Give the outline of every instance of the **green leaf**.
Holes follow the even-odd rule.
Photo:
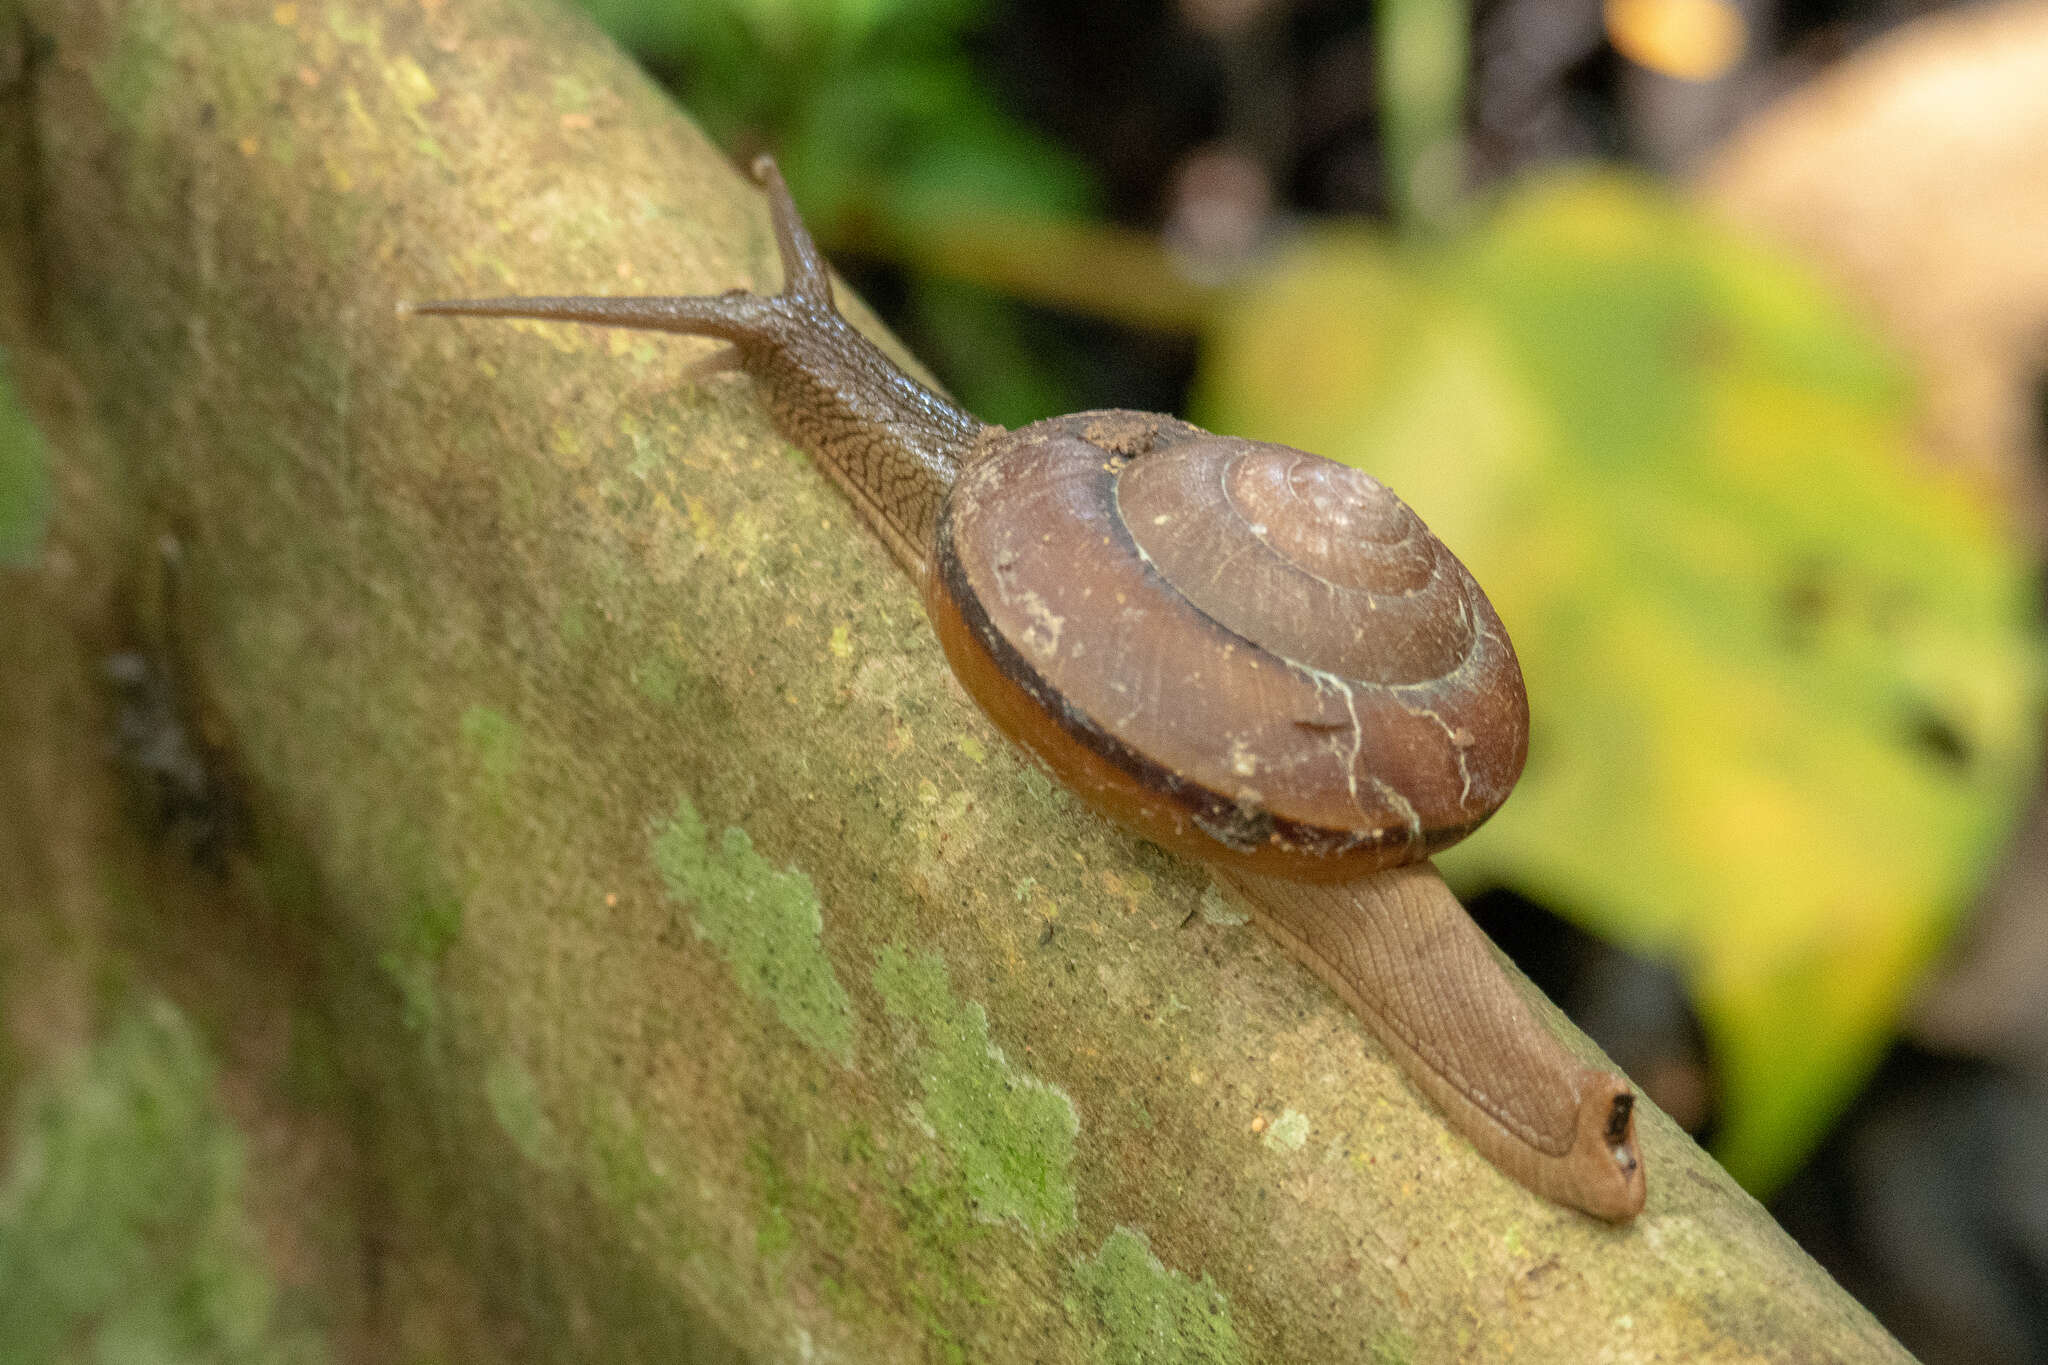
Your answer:
[[[1012,309],[1003,307],[1000,297],[974,286],[946,280],[918,280],[913,287],[911,304],[926,345],[920,356],[946,375],[952,387],[974,396],[973,410],[985,420],[1016,428],[1049,414],[1075,410],[1086,404],[1071,400],[1076,386],[1067,380],[1046,348],[1034,345]]]
[[[773,146],[816,235],[830,243],[847,221],[879,220],[886,237],[902,237],[930,215],[968,210],[1044,215],[1077,211],[1091,198],[1088,176],[1076,158],[1000,110],[967,58],[962,44],[986,8],[982,0],[720,0],[686,5],[635,0],[580,0],[586,10],[616,38],[677,73],[678,96],[714,136],[729,145]]]
[[[1968,904],[2016,813],[2037,759],[2044,658],[2027,561],[1986,490],[1930,465],[1914,445],[1911,384],[1891,356],[1806,274],[1724,234],[1646,186],[1611,177],[1537,183],[1509,200],[1485,228],[1425,255],[1397,256],[1361,233],[1306,241],[1222,321],[1204,365],[1204,424],[1310,448],[1368,469],[1398,490],[1472,568],[1504,617],[1524,663],[1535,719],[1522,786],[1488,828],[1444,860],[1464,886],[1506,883],[1687,974],[1725,1086],[1719,1156],[1752,1190],[1767,1191],[1803,1158],[1882,1051],[1907,994]]]

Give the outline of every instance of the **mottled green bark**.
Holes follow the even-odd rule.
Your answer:
[[[346,1255],[271,1273],[328,1299],[338,1350],[397,1360],[498,1350],[518,1359],[1294,1360],[1898,1358],[1902,1353],[1668,1122],[1646,1114],[1650,1209],[1619,1231],[1534,1200],[1450,1136],[1331,996],[1250,927],[1211,906],[1203,874],[1103,827],[1016,758],[947,680],[910,588],[808,462],[773,437],[743,380],[688,381],[699,343],[560,327],[399,320],[397,299],[488,290],[706,291],[774,281],[760,201],[680,116],[578,20],[528,5],[0,0],[0,119],[0,330],[58,460],[57,501],[25,611],[67,638],[80,689],[93,652],[129,634],[172,662],[192,719],[234,769],[248,827],[208,915],[181,914],[152,881],[95,943],[209,1026],[235,1120],[346,1131],[342,1231],[373,1289],[347,1290]],[[234,1001],[263,984],[253,1017],[303,1020],[337,1077],[318,1102],[266,1102],[292,1072],[247,1053]],[[69,997],[51,984],[9,1000],[10,1045],[25,1076],[95,1029],[33,1030]],[[16,692],[67,715],[74,761],[94,711],[11,661]],[[64,936],[31,939],[9,962],[62,963]],[[47,802],[16,813],[49,840]],[[20,789],[59,780],[16,762]]]

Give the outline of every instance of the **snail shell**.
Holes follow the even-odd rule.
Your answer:
[[[1291,447],[1220,436],[1159,415],[1105,410],[1050,419],[1002,436],[966,468],[940,511],[924,598],[954,672],[1001,729],[1107,814],[1178,853],[1296,879],[1337,880],[1424,858],[1475,829],[1505,800],[1525,761],[1529,713],[1517,661],[1496,613],[1469,573],[1404,503],[1371,476]]]

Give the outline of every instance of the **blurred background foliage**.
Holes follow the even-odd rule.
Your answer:
[[[1444,862],[1494,936],[1744,1182],[1927,1359],[2048,1359],[2048,1188],[2048,1041],[2030,1057],[1939,1059],[1896,1043],[1912,1000],[2013,843],[2040,771],[2043,640],[2039,595],[2038,409],[2002,418],[2023,440],[1971,453],[1928,438],[1929,360],[1960,349],[1901,334],[1883,299],[1884,251],[1855,252],[1872,295],[1838,293],[1816,268],[1722,223],[1687,178],[1765,105],[1937,3],[1829,0],[1204,0],[1099,7],[1076,0],[581,0],[736,158],[773,149],[834,261],[973,410],[1005,425],[1101,405],[1182,411],[1212,428],[1291,443],[1358,464],[1406,496],[1486,584],[1522,652],[1537,722],[1527,776],[1499,818]],[[0,376],[0,561],[31,556],[48,500],[46,459]],[[2030,110],[1922,104],[1859,185],[1907,162],[1938,168],[1959,128],[2029,127]],[[2048,962],[2045,902],[2015,894],[2025,957]],[[1939,281],[1969,248],[1940,237],[1911,268]],[[1817,141],[1786,146],[1792,181],[1829,170]],[[1981,69],[1990,40],[1953,43],[1957,70]],[[1970,361],[2037,374],[2034,352]]]

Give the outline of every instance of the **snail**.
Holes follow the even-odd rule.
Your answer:
[[[418,314],[553,319],[714,337],[730,343],[709,368],[739,368],[759,385],[778,431],[816,458],[915,581],[953,672],[998,728],[1095,808],[1139,835],[1202,862],[1246,899],[1261,925],[1338,993],[1454,1127],[1500,1169],[1539,1194],[1612,1222],[1632,1219],[1646,1198],[1629,1082],[1580,1062],[1538,1022],[1428,858],[1479,826],[1505,798],[1524,764],[1529,714],[1518,664],[1500,619],[1469,573],[1401,500],[1367,474],[1289,447],[1217,435],[1164,415],[1108,410],[1056,417],[1010,431],[986,424],[902,372],[837,312],[828,273],[771,158],[754,163],[768,196],[785,279],[781,293],[682,297],[542,297],[457,300],[411,305]]]

